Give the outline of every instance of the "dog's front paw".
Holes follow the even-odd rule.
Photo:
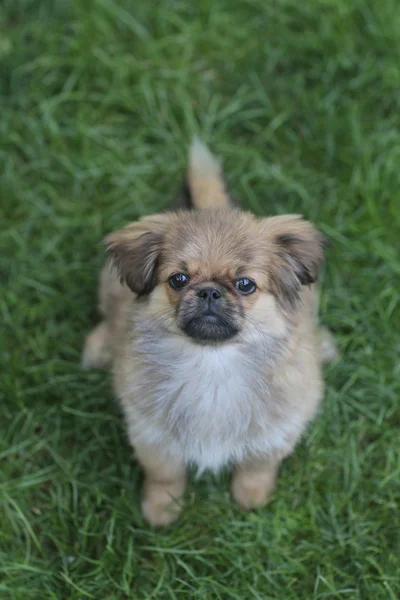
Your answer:
[[[254,509],[265,505],[270,499],[273,494],[275,487],[275,472],[251,473],[247,473],[243,471],[239,471],[234,474],[232,485],[232,496],[244,510],[249,510]]]
[[[153,526],[166,526],[176,521],[182,509],[181,502],[182,489],[180,485],[174,484],[167,485],[154,482],[146,482],[143,494],[141,506],[144,518]]]

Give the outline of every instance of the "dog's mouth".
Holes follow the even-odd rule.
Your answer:
[[[195,316],[181,323],[181,327],[185,334],[197,341],[205,343],[206,342],[222,342],[230,339],[239,333],[239,328],[233,323],[223,317],[214,313],[206,313],[206,314]]]

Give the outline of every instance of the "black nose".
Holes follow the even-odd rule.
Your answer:
[[[197,294],[199,298],[203,299],[202,300],[211,302],[217,300],[221,297],[221,293],[218,289],[210,287],[206,287],[199,290]]]

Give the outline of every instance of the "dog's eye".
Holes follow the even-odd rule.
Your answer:
[[[182,273],[176,273],[169,278],[169,283],[170,287],[177,290],[177,289],[181,289],[186,286],[189,281],[189,277],[186,274]]]
[[[251,294],[256,291],[256,285],[254,281],[248,278],[241,278],[236,281],[235,284],[236,289],[242,294],[246,295]]]

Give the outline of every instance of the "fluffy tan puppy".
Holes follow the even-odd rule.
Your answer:
[[[184,201],[194,209],[145,217],[106,237],[111,260],[102,271],[100,289],[100,307],[104,319],[87,338],[83,356],[83,365],[87,367],[112,367],[115,391],[122,404],[130,440],[144,471],[142,508],[145,518],[154,525],[165,525],[176,519],[181,508],[188,464],[216,471],[225,465],[233,465],[232,495],[246,509],[263,505],[272,493],[280,463],[292,450],[317,410],[323,391],[320,361],[333,357],[334,347],[327,334],[322,339],[314,320],[316,297],[314,286],[323,256],[323,237],[311,224],[296,215],[262,218],[234,209],[226,189],[219,164],[199,141],[192,144]]]

